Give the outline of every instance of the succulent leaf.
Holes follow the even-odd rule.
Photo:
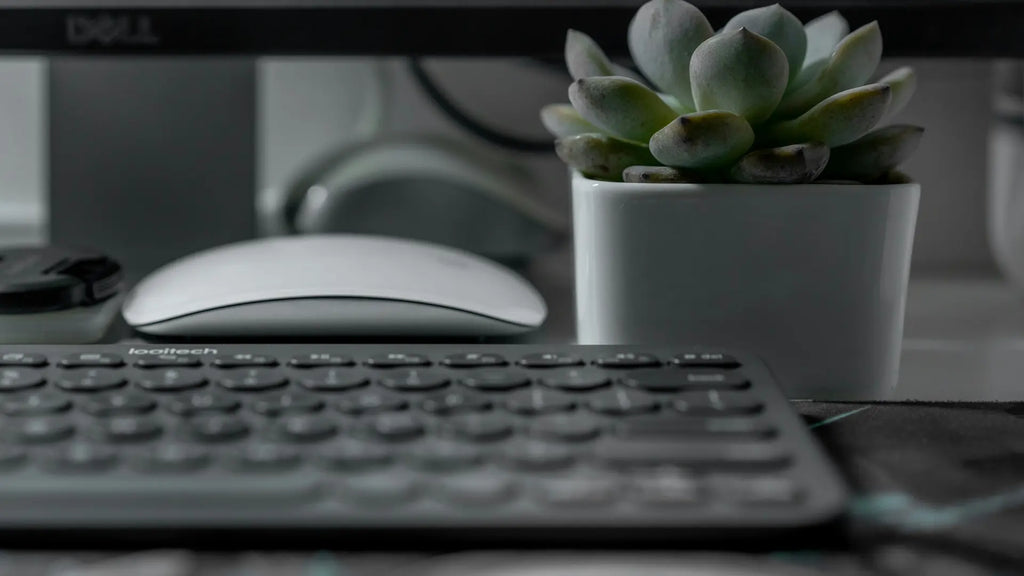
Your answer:
[[[658,93],[658,95],[662,100],[666,104],[675,111],[679,115],[691,113],[695,111],[693,108],[689,108],[684,105],[675,97],[671,95],[663,93]]]
[[[917,82],[914,70],[910,67],[902,67],[892,71],[877,82],[889,85],[892,90],[892,98],[889,107],[883,120],[884,121],[896,115],[904,108],[911,98],[916,89]]]
[[[782,49],[786,56],[789,67],[789,81],[794,80],[804,64],[807,47],[807,35],[800,20],[790,12],[778,4],[766,6],[745,11],[732,18],[722,30],[726,32],[745,28],[768,39]]]
[[[831,159],[823,175],[831,179],[855,180],[866,182],[878,180],[893,170],[910,157],[918,147],[924,131],[921,127],[909,125],[892,125],[871,132],[852,143],[833,149]]]
[[[570,74],[574,80],[594,76],[612,76],[616,74],[612,63],[600,46],[588,35],[582,32],[570,29],[567,33],[564,54],[567,67]]]
[[[622,178],[624,182],[639,183],[684,183],[701,182],[702,180],[696,173],[665,166],[630,166],[623,171]]]
[[[652,0],[639,8],[628,28],[628,44],[633,60],[646,77],[660,90],[676,97],[689,112],[695,109],[691,90],[689,64],[692,53],[699,45],[714,34],[713,28],[699,9],[682,0]]]
[[[817,62],[829,60],[833,52],[841,40],[849,34],[849,24],[838,11],[832,11],[808,22],[804,27],[807,40],[807,46],[804,64],[805,68]]]
[[[723,33],[707,40],[694,51],[690,64],[690,75],[694,100],[698,111],[723,110],[743,116],[752,124],[756,124],[768,118],[777,106],[785,90],[789,76],[788,62],[782,49],[766,38],[744,28]]]
[[[696,169],[712,168],[729,166],[750,149],[754,141],[755,135],[749,123],[741,116],[728,112],[716,110],[683,115],[654,134],[651,138],[649,144],[651,152],[658,161],[667,166]]]
[[[616,139],[603,134],[590,133],[572,136],[557,140],[555,144],[556,153],[562,161],[578,170],[587,177],[609,180],[620,180],[625,169],[630,166],[656,164],[657,162],[646,147],[636,144]]]
[[[810,182],[817,178],[829,161],[829,147],[819,142],[810,142],[780,147],[753,151],[743,157],[730,171],[730,175],[734,180],[744,183],[777,184],[797,184]]]
[[[583,78],[577,80],[569,87],[569,98],[573,106],[583,118],[606,132],[623,139],[646,143],[654,133],[676,118],[676,112],[670,107],[654,92],[638,82],[624,77],[611,76]]]
[[[540,113],[541,122],[548,131],[557,138],[563,138],[580,134],[600,132],[594,125],[588,122],[569,104],[551,104],[543,107]]]
[[[889,106],[892,90],[887,84],[870,84],[833,95],[812,108],[798,118],[767,126],[763,133],[763,140],[771,143],[782,144],[811,141],[821,142],[830,147],[836,147],[855,141],[873,128],[884,115]]]
[[[841,91],[860,86],[873,75],[879,63],[882,52],[882,36],[877,22],[873,22],[854,31],[840,41],[828,61],[827,65],[821,66],[817,75],[809,78],[798,76],[797,83],[802,79],[804,83],[786,95],[778,106],[775,115],[780,118],[790,118],[800,115],[824,99]]]

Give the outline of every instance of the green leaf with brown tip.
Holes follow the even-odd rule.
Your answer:
[[[636,81],[622,77],[591,77],[577,79],[569,88],[569,98],[573,106],[584,119],[608,133],[623,139],[646,143],[654,133],[676,118],[676,112],[670,107],[653,91]]]
[[[630,23],[628,31],[628,45],[634,61],[647,78],[660,90],[674,96],[689,111],[695,110],[691,88],[689,66],[691,55],[698,46],[714,34],[713,28],[698,8],[682,0],[651,0],[640,7]]]
[[[729,166],[750,149],[754,141],[755,135],[749,123],[741,116],[726,111],[706,111],[681,116],[654,134],[649,141],[650,151],[658,161],[667,166],[695,169],[703,169]]]
[[[622,178],[624,182],[637,183],[693,183],[703,181],[697,173],[676,168],[664,166],[630,166],[623,171]]]
[[[803,81],[802,85],[786,94],[775,113],[777,118],[790,118],[800,115],[831,95],[862,85],[873,75],[879,63],[882,52],[882,36],[877,22],[872,22],[847,35],[836,47],[828,61],[812,79],[798,76],[797,84]]]
[[[601,132],[598,128],[581,117],[577,111],[569,104],[552,104],[542,107],[540,114],[541,121],[547,131],[557,138],[562,138],[579,134]]]
[[[917,83],[916,74],[912,68],[906,66],[897,69],[884,76],[877,82],[889,85],[892,90],[892,98],[889,107],[883,120],[883,122],[891,118],[903,110],[915,92]]]
[[[768,126],[759,134],[764,141],[777,145],[811,141],[822,142],[830,147],[836,147],[855,141],[873,128],[887,111],[891,98],[891,88],[884,84],[871,84],[835,94],[820,103],[799,117]]]
[[[748,153],[730,169],[730,176],[737,182],[763,184],[796,184],[813,182],[829,162],[829,148],[821,143],[811,142],[775,148],[758,150]]]
[[[734,16],[722,30],[726,32],[745,28],[766,38],[776,44],[785,53],[789,67],[789,81],[791,82],[801,70],[807,49],[807,36],[800,20],[790,12],[777,3],[776,4],[748,10]]]
[[[694,98],[698,111],[723,110],[745,117],[750,124],[756,124],[768,118],[775,109],[783,95],[789,78],[789,68],[785,53],[771,41],[744,28],[732,31],[724,32],[705,41],[694,51],[690,64],[690,76]]]
[[[573,79],[597,76],[612,76],[616,74],[613,64],[597,43],[588,35],[582,32],[571,29],[567,31],[564,53],[565,60],[569,72]]]
[[[556,153],[565,163],[591,178],[619,181],[625,169],[630,166],[656,164],[657,162],[646,147],[617,139],[601,134],[581,134],[557,140],[555,144]]]
[[[849,179],[867,182],[877,180],[896,168],[910,157],[918,147],[924,131],[921,127],[909,125],[893,125],[870,132],[853,143],[833,149],[831,159],[824,173],[825,177],[832,179]]]

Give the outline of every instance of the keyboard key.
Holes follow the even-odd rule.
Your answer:
[[[113,390],[123,387],[127,384],[127,380],[120,371],[108,369],[87,369],[85,370],[77,370],[61,375],[56,383],[59,388],[71,392],[97,392]]]
[[[292,357],[288,365],[298,368],[344,367],[345,366],[353,366],[355,363],[353,359],[348,356],[326,353],[313,353]]]
[[[450,422],[450,430],[457,436],[463,439],[476,442],[490,442],[502,440],[511,436],[514,430],[512,421],[504,415],[494,413],[490,414],[467,414],[454,417]]]
[[[621,493],[621,486],[612,479],[600,477],[580,477],[576,478],[563,478],[544,481],[539,487],[538,496],[543,503],[554,507],[588,509],[609,505],[615,502]]]
[[[321,449],[317,453],[317,461],[323,467],[334,470],[349,471],[358,470],[362,471],[385,467],[391,464],[393,460],[393,455],[390,448],[381,444],[346,438]]]
[[[25,390],[42,386],[45,382],[45,378],[40,373],[30,370],[15,368],[0,369],[0,393],[13,392]]]
[[[606,374],[598,370],[584,368],[556,372],[540,380],[546,386],[566,391],[573,392],[589,391],[609,386],[612,383]]]
[[[199,441],[216,443],[234,441],[246,437],[250,430],[249,425],[243,420],[237,417],[221,415],[212,415],[208,416],[199,416],[189,421],[188,429],[192,437]]]
[[[588,404],[590,409],[603,414],[615,416],[622,416],[651,413],[657,410],[659,406],[650,396],[633,390],[623,389],[618,389],[611,391],[603,392],[592,397]]]
[[[299,382],[302,386],[311,390],[322,392],[332,392],[345,391],[369,385],[370,380],[366,375],[356,370],[344,368],[317,368],[302,373]]]
[[[146,369],[163,368],[191,368],[202,366],[201,360],[198,356],[185,354],[162,354],[164,355],[148,356],[135,361],[135,367]]]
[[[17,441],[28,443],[48,443],[61,441],[74,436],[75,426],[69,420],[54,418],[36,417],[14,422],[12,429],[13,435]]]
[[[325,403],[317,397],[311,395],[290,393],[285,393],[261,397],[251,402],[251,409],[255,412],[268,416],[277,416],[289,414],[297,414],[318,412],[324,408]]]
[[[153,392],[178,392],[207,386],[207,378],[198,370],[178,369],[154,370],[142,376],[137,382],[140,387]]]
[[[372,414],[401,411],[409,407],[408,401],[394,394],[383,393],[374,391],[348,395],[337,402],[336,407],[340,412],[350,415]]]
[[[108,353],[80,353],[66,356],[58,362],[58,366],[65,368],[80,368],[84,367],[99,368],[114,368],[124,366],[124,362],[120,355]]]
[[[534,353],[522,357],[518,363],[522,366],[532,368],[554,368],[578,366],[583,365],[583,360],[576,356],[568,354],[550,353]]]
[[[167,404],[168,410],[179,415],[189,417],[201,414],[230,413],[238,410],[242,404],[235,398],[225,394],[206,392],[197,392],[177,397]]]
[[[750,386],[749,380],[737,371],[710,369],[662,370],[652,369],[631,371],[621,380],[625,385],[653,392],[674,392],[717,389],[719,390],[744,389]]]
[[[413,367],[429,366],[431,363],[428,357],[418,354],[394,353],[388,353],[374,356],[367,359],[365,363],[369,366],[376,368],[390,368]]]
[[[463,470],[480,465],[483,461],[483,456],[479,450],[471,446],[461,443],[439,439],[435,439],[417,447],[408,454],[407,458],[415,465],[421,468],[432,471],[444,471],[449,472],[457,470]]]
[[[283,472],[295,469],[302,463],[299,453],[292,448],[276,444],[266,443],[258,443],[245,446],[232,453],[229,457],[232,466],[247,472],[267,473],[272,472]]]
[[[659,508],[665,506],[691,506],[699,504],[703,501],[705,496],[700,483],[692,474],[673,468],[661,468],[650,471],[646,471],[632,480],[629,493],[633,500],[643,505]]]
[[[603,368],[635,368],[652,367],[661,366],[661,361],[655,356],[650,354],[629,352],[622,352],[601,357],[595,360],[595,364]]]
[[[766,505],[790,505],[798,501],[802,493],[793,481],[785,477],[767,476],[742,477],[738,476],[715,476],[708,479],[708,483],[713,489],[716,495],[725,500],[753,506]]]
[[[244,392],[254,392],[265,391],[285,387],[288,383],[288,379],[278,371],[254,368],[247,369],[232,370],[218,381],[219,385],[230,390]]]
[[[422,487],[416,479],[400,474],[372,475],[350,478],[344,485],[340,494],[343,500],[348,504],[359,507],[376,508],[387,508],[410,504],[419,497],[422,492]]]
[[[491,409],[492,403],[488,400],[475,395],[458,392],[448,392],[426,397],[421,403],[421,409],[427,412],[444,416],[464,413],[485,411]]]
[[[514,413],[531,416],[571,411],[575,409],[576,403],[564,394],[549,390],[538,388],[520,391],[509,397],[505,404],[505,408]]]
[[[703,417],[708,416],[721,416],[750,415],[760,413],[764,408],[763,402],[749,394],[712,390],[702,393],[688,393],[673,402],[673,407],[683,414]]]
[[[82,403],[84,411],[96,417],[105,417],[142,414],[150,412],[156,408],[156,402],[145,395],[128,392],[117,392],[112,394],[90,397]]]
[[[48,364],[46,356],[40,354],[13,352],[0,354],[0,366],[23,367],[42,367]]]
[[[478,368],[504,366],[508,364],[505,358],[497,354],[483,353],[477,353],[472,353],[455,354],[445,357],[440,364],[453,368]]]
[[[80,443],[76,443],[57,451],[44,458],[41,465],[46,469],[54,472],[67,473],[99,473],[109,471],[118,464],[118,456],[116,450],[102,445]]]
[[[483,391],[493,391],[502,392],[526,387],[531,384],[531,378],[522,372],[492,369],[493,370],[477,370],[458,379],[461,385]]]
[[[214,358],[212,365],[219,368],[229,369],[238,368],[261,367],[272,367],[277,366],[278,362],[274,357],[267,355],[244,353],[219,355]]]
[[[339,429],[337,424],[326,417],[314,416],[291,416],[278,423],[276,428],[277,434],[281,439],[291,442],[306,443],[319,442],[333,437],[337,434]]]
[[[377,416],[370,425],[370,431],[376,436],[384,440],[397,442],[413,440],[424,435],[426,431],[423,421],[412,414],[402,413],[393,413]]]
[[[450,504],[462,506],[493,506],[509,502],[516,493],[516,484],[509,478],[492,474],[468,474],[466,475],[443,478],[436,487],[435,494],[439,499]]]
[[[6,416],[39,416],[64,412],[71,410],[72,402],[63,396],[51,393],[42,392],[16,397],[3,399],[0,403],[0,410]]]
[[[702,470],[754,471],[780,469],[789,464],[790,458],[782,449],[767,443],[737,443],[695,442],[682,439],[673,441],[641,442],[607,439],[596,444],[594,456],[612,468],[655,468],[663,466],[671,466]]]
[[[732,368],[739,367],[740,364],[735,357],[727,354],[716,352],[703,352],[701,353],[686,353],[678,355],[672,359],[673,364],[683,367],[692,368]]]
[[[744,418],[674,418],[652,417],[625,421],[617,427],[621,436],[637,438],[685,438],[694,437],[703,440],[727,440],[766,439],[774,436],[778,433],[773,426],[754,419]]]
[[[575,459],[572,452],[564,447],[545,442],[535,441],[521,441],[507,447],[503,454],[505,462],[513,468],[530,472],[546,472],[564,469],[573,466]]]
[[[380,383],[385,386],[396,390],[413,392],[435,390],[448,386],[449,380],[445,375],[428,371],[411,369],[413,370],[401,370],[380,379]]]
[[[531,435],[538,438],[568,442],[583,442],[595,439],[601,435],[602,431],[601,424],[594,418],[581,414],[552,414],[537,418],[530,426]]]
[[[210,462],[209,452],[205,449],[191,444],[179,443],[161,443],[144,452],[134,463],[134,467],[142,471],[150,473],[188,473],[198,471],[208,466]]]
[[[99,421],[98,428],[103,439],[112,442],[124,443],[143,442],[157,438],[162,434],[163,429],[159,422],[151,419],[131,416],[119,416],[110,419]]]

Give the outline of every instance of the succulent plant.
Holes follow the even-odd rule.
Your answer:
[[[636,182],[725,182],[793,184],[822,180],[869,182],[901,180],[895,169],[914,152],[924,130],[907,124],[875,128],[895,115],[907,104],[916,86],[914,70],[904,66],[872,82],[882,55],[882,35],[875,21],[851,32],[845,18],[833,11],[805,24],[777,3],[739,13],[716,32],[700,10],[683,0],[651,0],[639,8],[628,28],[628,46],[639,74],[610,60],[594,40],[581,31],[568,31],[564,56],[574,81],[568,90],[570,104],[551,104],[540,111],[543,124],[556,138],[556,152],[562,160],[590,178]]]

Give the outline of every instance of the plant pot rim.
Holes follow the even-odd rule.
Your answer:
[[[920,190],[920,183],[916,181],[885,184],[857,184],[823,183],[815,182],[804,184],[756,184],[734,183],[646,183],[620,182],[592,179],[573,169],[572,178],[574,186],[577,190],[587,185],[596,193],[610,193],[623,192],[633,194],[640,192],[656,194],[717,194],[721,195],[752,194],[792,195],[807,194],[832,194],[853,193],[862,194],[872,191],[886,194],[903,191],[912,192]]]

